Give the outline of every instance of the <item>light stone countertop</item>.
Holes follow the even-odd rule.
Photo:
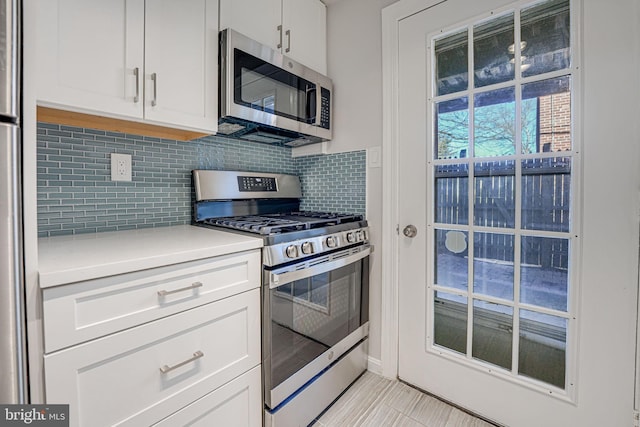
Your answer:
[[[87,280],[211,257],[260,248],[263,244],[262,239],[207,228],[188,225],[173,226],[132,230],[40,238],[38,242],[39,246],[39,280],[41,288],[45,288]]]

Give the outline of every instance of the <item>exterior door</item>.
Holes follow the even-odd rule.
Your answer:
[[[399,353],[397,374],[403,380],[501,424],[516,427],[633,425],[635,328],[638,275],[638,128],[634,105],[639,94],[638,83],[626,69],[637,67],[640,49],[636,33],[638,4],[630,0],[615,11],[597,2],[561,0],[534,2],[448,0],[398,19],[397,129]]]

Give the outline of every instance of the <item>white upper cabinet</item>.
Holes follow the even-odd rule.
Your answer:
[[[326,7],[320,0],[220,0],[220,29],[231,28],[259,42],[279,51],[283,54],[321,73],[326,74]]]
[[[282,21],[284,30],[283,45],[283,53],[301,63],[323,74],[327,75],[326,46],[326,7],[322,2],[315,0],[282,0]]]
[[[254,40],[255,40],[276,50],[280,50],[280,32],[277,27],[281,26],[282,14],[282,0],[220,0],[220,30],[227,28],[231,28]]]
[[[141,81],[144,63],[144,0],[38,0],[36,9],[37,13],[37,97],[41,105],[62,108],[66,106],[93,112],[108,112],[114,115],[141,119],[143,115],[142,92]],[[139,101],[134,100],[137,92]]]
[[[217,122],[218,7],[217,0],[147,0],[145,14],[145,99],[144,103],[145,119],[161,124],[176,123],[188,128],[213,130]]]
[[[130,119],[177,128],[214,133],[217,128],[217,98],[218,4],[217,0],[57,0],[38,0],[37,35],[37,96],[39,105],[117,118]]]

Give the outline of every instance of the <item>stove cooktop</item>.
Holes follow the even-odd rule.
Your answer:
[[[205,224],[217,226],[257,234],[263,236],[329,227],[341,224],[356,223],[363,220],[363,216],[355,214],[330,213],[320,212],[308,212],[298,212],[270,214],[227,217],[206,219],[202,221]]]

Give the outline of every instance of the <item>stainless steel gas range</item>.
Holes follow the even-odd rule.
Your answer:
[[[232,232],[252,234],[263,238],[262,338],[265,427],[307,426],[367,368],[369,265],[370,244],[367,223],[361,215],[300,211],[301,187],[299,177],[291,175],[224,171],[194,170],[193,174],[195,193],[194,219],[197,225],[223,228]]]

